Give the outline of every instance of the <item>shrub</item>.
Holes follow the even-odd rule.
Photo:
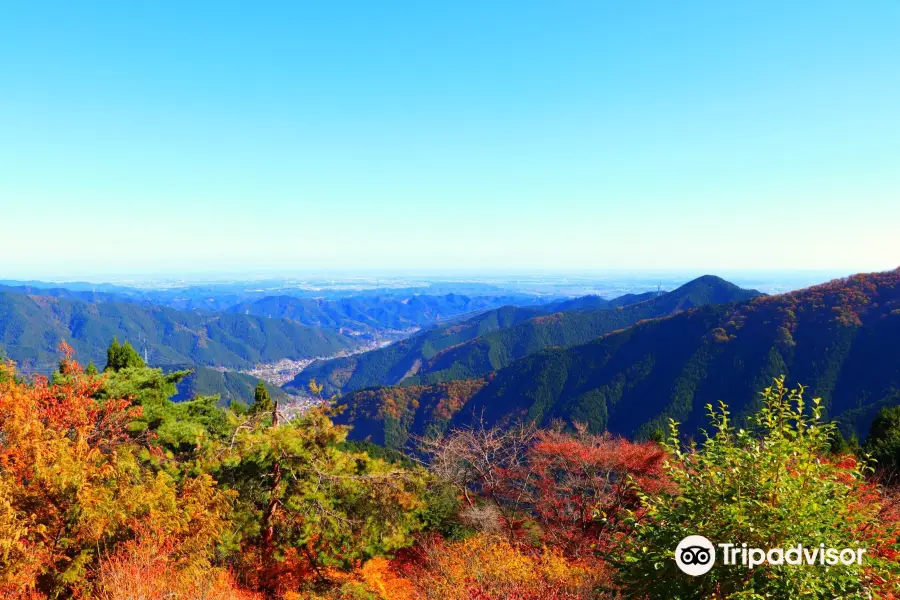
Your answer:
[[[754,430],[733,430],[724,403],[717,412],[708,406],[715,431],[699,446],[693,443],[685,448],[679,444],[677,424],[673,422],[668,450],[673,456],[664,468],[678,489],[643,498],[647,513],[635,523],[634,535],[624,539],[618,584],[628,597],[665,598],[867,598],[896,585],[896,563],[892,561],[897,537],[896,521],[883,519],[882,494],[863,477],[868,467],[852,456],[828,457],[834,426],[822,422],[820,401],[816,398],[808,411],[803,398],[803,388],[787,390],[781,377],[761,394],[765,405],[753,419]],[[705,575],[694,578],[679,572],[674,560],[674,549],[684,537],[695,534],[704,536],[714,543],[732,543],[760,548],[789,548],[800,544],[808,548],[868,548],[863,566],[763,565],[749,571],[745,566],[724,566],[719,549],[715,567]]]

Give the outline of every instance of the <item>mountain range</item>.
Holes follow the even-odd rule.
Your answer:
[[[580,421],[593,431],[607,431],[643,439],[665,427],[669,418],[682,422],[684,430],[696,432],[705,422],[706,403],[727,402],[738,424],[759,405],[759,393],[775,376],[785,374],[791,383],[808,385],[807,398],[821,397],[828,418],[837,420],[844,434],[865,434],[880,406],[900,404],[900,269],[890,272],[859,275],[787,294],[757,297],[737,303],[699,305],[665,317],[647,319],[584,344],[546,349],[511,362],[508,366],[479,377],[419,385],[384,387],[355,391],[340,400],[348,407],[340,419],[354,427],[350,435],[395,447],[404,446],[410,434],[421,435],[451,426],[465,426],[477,419],[491,425],[523,419],[545,425],[557,420],[569,425]]]
[[[485,312],[473,318],[429,330],[381,349],[343,358],[314,363],[286,385],[287,389],[305,387],[311,377],[323,384],[327,394],[345,393],[373,386],[426,384],[468,377],[477,377],[506,366],[514,360],[552,346],[567,346],[583,343],[615,330],[627,327],[644,319],[663,316],[704,304],[736,302],[758,296],[759,291],[742,289],[718,277],[704,275],[670,292],[633,295],[608,301],[597,296],[589,296],[532,307],[508,306]]]
[[[504,295],[476,296],[472,297],[452,293],[442,295],[376,296],[370,295],[349,297],[331,300],[320,298],[301,298],[287,295],[269,296],[256,300],[239,303],[229,308],[228,312],[256,315],[290,320],[309,326],[333,329],[344,329],[358,333],[371,333],[383,330],[408,331],[432,326],[444,320],[457,318],[512,302],[520,303],[537,302],[539,298]]]
[[[220,399],[219,403],[225,407],[235,401],[249,406],[254,400],[255,388],[259,380],[255,377],[243,373],[210,368],[210,367],[195,366],[190,368],[191,373],[177,383],[178,393],[170,399],[174,401],[189,400],[197,396],[218,395]],[[281,388],[273,384],[265,384],[270,396],[274,399],[280,401],[286,401],[290,399],[289,395]]]
[[[238,369],[283,358],[302,359],[331,355],[358,346],[358,340],[335,331],[307,327],[291,321],[233,313],[206,313],[182,311],[164,307],[117,302],[88,302],[71,298],[27,294],[0,290],[0,353],[16,361],[23,371],[51,371],[58,361],[58,345],[64,339],[74,348],[80,360],[86,363],[91,360],[101,367],[105,364],[106,350],[113,338],[130,341],[140,352],[149,354],[149,362],[157,366],[184,365],[209,365]]]

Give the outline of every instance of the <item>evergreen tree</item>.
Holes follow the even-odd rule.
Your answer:
[[[134,348],[127,341],[121,346],[115,336],[107,351],[107,364],[104,371],[118,371],[124,368],[133,367],[141,368],[146,366],[146,364]]]
[[[89,376],[95,376],[99,374],[98,370],[93,361],[91,360],[88,364],[85,369],[85,374]]]
[[[866,450],[876,462],[876,466],[888,480],[896,481],[898,477],[898,468],[900,468],[900,406],[882,408],[879,412],[872,424],[865,445]]]
[[[254,402],[250,409],[250,414],[264,414],[273,413],[276,407],[275,403],[272,399],[263,381],[259,380],[254,392]]]

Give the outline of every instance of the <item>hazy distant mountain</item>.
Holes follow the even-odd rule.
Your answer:
[[[549,304],[541,307],[518,308],[508,307],[486,312],[470,320],[431,330],[381,349],[350,357],[312,364],[285,387],[303,388],[311,377],[324,384],[328,393],[343,393],[373,386],[393,385],[403,382],[410,385],[479,376],[508,365],[516,359],[552,346],[566,346],[582,343],[645,319],[662,316],[703,304],[742,301],[760,294],[754,290],[745,290],[715,276],[703,276],[671,292],[653,295],[649,300],[609,309],[610,302],[596,296],[591,296]]]
[[[354,339],[332,331],[309,328],[292,322],[238,314],[184,312],[168,308],[115,302],[90,303],[68,298],[30,295],[16,292],[0,292],[0,353],[17,361],[23,370],[50,371],[58,360],[57,347],[63,338],[74,347],[80,361],[94,360],[101,369],[105,362],[105,352],[113,337],[129,341],[141,352],[146,351],[152,365],[194,364],[241,368],[285,358],[298,359],[332,355],[357,344]]]
[[[318,298],[299,298],[285,295],[271,296],[233,306],[229,311],[278,318],[286,318],[309,326],[347,329],[358,332],[376,331],[385,329],[404,330],[429,327],[442,320],[489,309],[513,302],[534,303],[538,298],[503,295],[495,295],[470,297],[451,293],[443,295],[376,296],[368,295],[329,300]]]
[[[76,292],[86,292],[110,294],[118,296],[138,295],[142,293],[135,288],[108,283],[101,283],[79,282],[75,281],[62,283],[40,281],[38,280],[0,280],[0,289],[7,287],[23,287],[46,291],[49,290],[66,290]]]
[[[73,299],[89,302],[132,302],[133,298],[117,292],[76,289],[83,288],[84,284],[73,283],[71,288],[67,287],[44,287],[48,284],[34,285],[30,284],[18,285],[12,285],[0,284],[0,292],[5,292]]]
[[[382,331],[387,329],[402,330],[430,326],[439,321],[506,305],[540,305],[552,300],[552,296],[521,293],[475,282],[424,285],[420,288],[376,289],[349,289],[339,286],[321,289],[308,289],[277,280],[258,282],[237,282],[140,289],[114,285],[76,282],[58,284],[38,281],[0,280],[0,291],[74,299],[90,302],[123,302],[150,306],[157,305],[182,310],[212,312],[233,312],[273,318],[287,318],[309,326],[349,329],[356,332]],[[471,291],[472,295],[462,294],[457,290]]]
[[[821,396],[829,416],[838,418],[846,432],[865,434],[878,408],[900,402],[900,269],[891,272],[856,276],[788,294],[757,298],[738,304],[712,304],[660,319],[648,320],[589,343],[565,349],[550,349],[521,359],[483,379],[456,381],[455,396],[442,384],[409,389],[387,388],[360,391],[344,398],[350,407],[343,417],[357,427],[360,436],[370,436],[374,441],[403,440],[409,431],[418,433],[453,422],[463,425],[476,415],[496,424],[520,418],[546,424],[555,419],[586,422],[593,431],[607,430],[627,435],[645,436],[674,417],[688,432],[705,423],[705,404],[727,401],[737,420],[757,406],[759,392],[775,375],[786,374],[791,382],[809,385],[808,397]]]

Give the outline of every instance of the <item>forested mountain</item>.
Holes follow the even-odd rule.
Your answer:
[[[427,288],[359,290],[313,290],[286,286],[284,282],[270,281],[255,289],[246,284],[199,285],[165,289],[138,289],[108,284],[27,282],[0,280],[0,291],[79,300],[96,303],[113,302],[165,307],[189,311],[238,313],[280,319],[290,319],[307,326],[346,330],[355,334],[370,334],[392,330],[403,331],[428,327],[453,318],[467,318],[479,312],[507,305],[525,306],[547,304],[549,296],[522,293],[470,283],[458,285],[462,289],[471,289],[476,294],[444,293],[440,285],[434,291]],[[606,302],[593,296],[587,303]]]
[[[627,304],[627,300],[615,299],[605,305],[618,307],[610,310],[590,310],[598,304],[578,299],[555,306],[560,312],[531,319],[514,326],[493,332],[441,352],[425,364],[415,377],[409,379],[410,384],[431,383],[469,377],[478,377],[508,365],[517,359],[553,346],[570,346],[587,342],[615,330],[627,327],[641,320],[669,315],[694,306],[742,301],[758,295],[756,290],[745,290],[715,276],[705,276],[687,283],[671,292],[651,295],[630,295],[634,303]]]
[[[342,358],[316,362],[309,366],[292,381],[284,385],[284,389],[305,389],[310,379],[314,378],[325,386],[325,395],[329,395],[375,386],[397,383],[416,371],[424,361],[434,357],[439,351],[495,330],[511,326],[542,313],[540,308],[506,306],[498,309],[487,311],[465,321],[428,330],[380,349]]]
[[[277,318],[285,318],[310,326],[365,332],[388,329],[397,330],[417,329],[431,326],[442,320],[497,307],[507,303],[528,302],[525,298],[501,295],[479,296],[472,297],[452,293],[443,295],[377,296],[355,296],[331,300],[320,298],[300,298],[286,295],[272,296],[235,305],[228,311]]]
[[[627,327],[643,319],[662,316],[703,304],[741,301],[759,295],[756,290],[745,290],[714,276],[703,276],[667,293],[631,296],[637,303],[622,306],[618,300],[612,301],[617,308],[610,308],[610,302],[594,295],[536,307],[520,308],[508,307],[488,312],[466,321],[431,330],[381,349],[354,356],[313,364],[285,387],[304,387],[311,377],[324,384],[328,393],[346,392],[379,385],[434,383],[446,380],[480,376],[509,364],[514,360],[552,346],[566,346],[583,343],[615,330]]]
[[[102,367],[107,348],[114,337],[132,342],[140,352],[147,351],[150,363],[156,365],[193,364],[240,368],[284,358],[299,359],[330,355],[357,345],[354,339],[332,331],[309,328],[293,322],[239,314],[185,312],[167,308],[115,302],[90,303],[72,299],[29,295],[16,292],[0,292],[0,353],[17,361],[23,371],[49,371],[57,364],[57,347],[62,340],[68,341],[84,361],[92,360]]]
[[[349,407],[343,418],[375,442],[401,443],[409,431],[418,433],[453,422],[463,425],[476,416],[492,424],[522,418],[546,424],[557,418],[568,423],[585,422],[592,431],[608,430],[630,436],[647,437],[673,417],[693,432],[704,422],[706,404],[726,400],[738,420],[758,407],[758,393],[775,375],[786,374],[790,382],[808,384],[810,396],[821,396],[828,417],[838,419],[845,434],[854,432],[864,436],[879,407],[900,402],[900,269],[889,272],[855,276],[788,294],[757,298],[740,304],[704,306],[666,318],[645,321],[586,344],[565,349],[550,349],[521,359],[482,380],[459,381],[450,393],[447,384],[359,391],[344,398]]]

